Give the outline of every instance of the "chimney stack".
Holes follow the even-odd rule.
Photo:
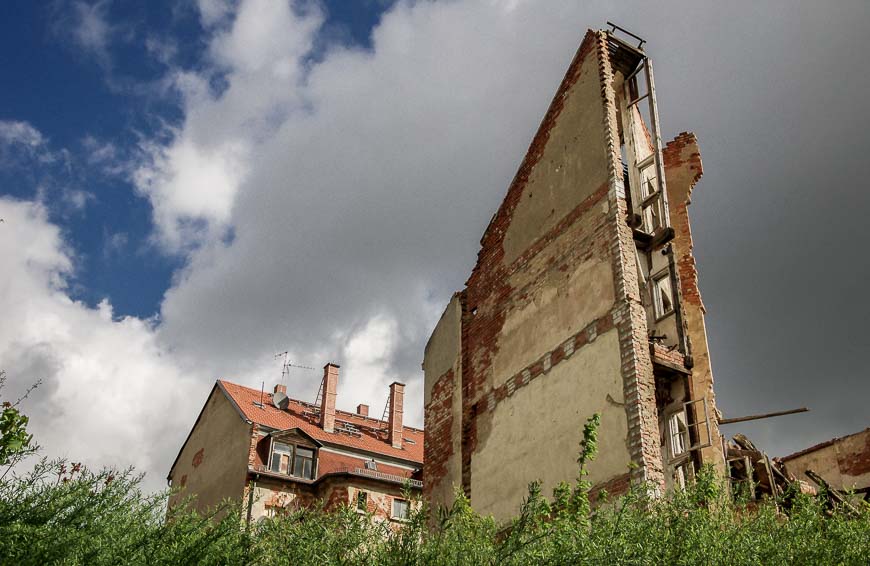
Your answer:
[[[334,432],[335,424],[335,413],[339,365],[333,363],[329,363],[324,366],[323,388],[321,406],[321,419],[320,423],[323,430],[330,433]]]
[[[273,394],[276,393],[281,393],[286,395],[287,389],[286,385],[280,384],[276,384],[274,387]]]
[[[368,417],[369,411],[369,406],[365,404],[359,404],[357,408],[357,414],[364,417]]]
[[[393,382],[390,386],[389,417],[389,441],[393,448],[402,448],[403,440],[403,401],[405,384],[397,382]]]

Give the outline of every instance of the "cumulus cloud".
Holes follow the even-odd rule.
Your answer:
[[[527,4],[475,3],[399,3],[375,29],[371,51],[337,44],[328,46],[315,63],[311,58],[324,17],[314,4],[282,4],[253,0],[241,3],[230,25],[215,33],[209,48],[215,68],[223,69],[227,88],[214,92],[206,73],[177,75],[185,97],[186,119],[170,141],[151,153],[159,156],[139,171],[140,189],[153,200],[163,241],[172,249],[196,236],[199,245],[167,295],[161,311],[160,337],[190,359],[206,360],[217,372],[244,373],[251,361],[291,346],[310,359],[322,352],[331,358],[361,359],[346,349],[354,333],[378,337],[392,345],[377,364],[383,374],[412,383],[419,382],[422,347],[445,299],[458,287],[473,258],[480,229],[497,203],[584,31],[557,23],[577,9],[563,6],[545,12]],[[347,407],[361,401],[373,372],[362,363],[344,363],[342,375],[348,377]],[[519,42],[514,39],[519,26],[554,29],[547,42]],[[420,407],[408,411],[418,425],[422,421]],[[180,228],[195,218],[195,234]],[[481,22],[487,22],[487,37],[481,42]]]
[[[0,328],[0,358],[9,378],[7,395],[13,397],[38,380],[43,384],[23,403],[23,409],[31,418],[30,430],[49,456],[64,456],[96,466],[107,465],[117,467],[132,465],[149,472],[148,487],[158,488],[175,452],[178,432],[186,427],[202,395],[194,375],[181,374],[164,347],[158,343],[151,321],[128,317],[116,319],[107,300],[94,309],[68,298],[65,282],[73,273],[76,259],[64,243],[59,228],[48,221],[46,209],[38,203],[5,199],[0,199],[0,258],[4,267],[0,285],[0,309],[3,313],[3,324]]]

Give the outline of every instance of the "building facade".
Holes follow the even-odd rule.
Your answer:
[[[723,446],[718,427],[710,362],[687,211],[691,193],[703,171],[695,135],[685,132],[663,147],[660,139],[652,63],[636,40],[625,40],[615,31],[588,31],[562,82],[503,201],[483,234],[478,258],[464,289],[453,296],[430,338],[424,355],[426,431],[424,493],[435,505],[450,505],[456,487],[463,489],[476,510],[505,521],[517,511],[530,481],[540,479],[545,493],[563,481],[575,479],[582,425],[594,413],[602,414],[598,459],[590,465],[590,480],[613,495],[626,491],[631,482],[644,481],[660,491],[686,483],[705,462],[724,472]]]
[[[367,405],[359,405],[355,414],[336,409],[339,366],[327,363],[317,403],[310,403],[288,398],[284,386],[276,385],[271,394],[225,381],[217,381],[168,475],[169,484],[177,489],[170,501],[171,507],[189,495],[196,495],[191,506],[202,513],[225,500],[243,501],[245,520],[252,521],[323,501],[327,509],[346,504],[371,513],[376,519],[403,521],[414,503],[407,493],[420,494],[424,441],[423,430],[403,426],[404,384],[391,384],[387,420],[369,417]]]

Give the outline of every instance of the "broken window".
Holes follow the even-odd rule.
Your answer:
[[[356,499],[356,506],[357,510],[362,511],[367,511],[368,499],[368,493],[364,491],[358,491]]]
[[[674,309],[674,304],[670,273],[667,268],[653,277],[652,292],[655,318],[659,319],[672,313]]]
[[[713,441],[707,406],[706,398],[701,398],[683,403],[682,409],[672,414],[667,420],[666,436],[670,462],[673,463],[689,455],[692,451],[711,446]]]
[[[407,500],[397,499],[393,499],[392,508],[392,514],[391,516],[393,519],[406,520],[409,518],[409,503]]]
[[[288,475],[290,468],[290,463],[292,455],[292,446],[290,445],[278,442],[273,442],[272,453],[270,467],[270,471]]]
[[[671,415],[667,421],[667,446],[669,453],[672,470],[673,485],[679,489],[685,489],[687,485],[694,477],[694,467],[690,454],[690,450],[695,449],[692,445],[687,413],[685,405],[683,409]]]
[[[641,195],[642,200],[641,203],[643,226],[643,231],[652,234],[665,225],[661,208],[662,204],[662,200],[660,197],[659,187],[654,160],[652,155],[651,155],[639,165],[639,171]]]
[[[688,445],[689,447],[688,429],[685,410],[673,414],[669,419],[668,423],[669,445],[672,459],[677,458],[687,453]]]

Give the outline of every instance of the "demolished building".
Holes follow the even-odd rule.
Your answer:
[[[615,25],[610,31],[587,32],[501,204],[484,233],[477,261],[463,290],[453,295],[424,350],[426,444],[423,492],[434,505],[449,505],[457,486],[463,490],[476,510],[504,521],[515,512],[531,480],[540,479],[545,492],[576,477],[581,426],[594,413],[602,414],[598,458],[589,468],[595,487],[619,495],[633,482],[647,482],[660,491],[686,482],[705,463],[724,473],[725,460],[719,431],[701,297],[699,292],[688,213],[692,189],[703,173],[696,136],[684,132],[663,147],[659,128],[653,68],[639,38],[629,40]]]
[[[824,481],[826,487],[843,492],[859,494],[863,498],[870,501],[870,427],[859,432],[825,441],[779,459],[790,472],[799,478],[808,477],[820,484],[819,480]]]

